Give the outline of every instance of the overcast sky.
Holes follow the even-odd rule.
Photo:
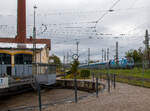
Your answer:
[[[118,0],[27,0],[27,26],[28,36],[32,36],[33,12],[33,6],[36,4],[38,8],[37,11],[36,23],[38,32],[38,37],[43,38],[48,38],[52,40],[52,48],[51,53],[55,54],[62,58],[67,52],[71,55],[75,53],[76,47],[76,41],[80,42],[79,46],[80,60],[85,61],[87,60],[87,53],[88,48],[91,48],[91,60],[101,60],[101,52],[102,48],[107,49],[105,48],[110,48],[110,59],[115,55],[115,42],[118,41],[119,43],[119,56],[123,57],[126,51],[130,49],[137,49],[140,47],[144,48],[143,43],[144,38],[146,29],[150,29],[150,0],[122,0],[113,8],[114,12],[109,12],[103,19],[99,21],[96,28],[92,28],[95,26],[95,21],[97,21],[102,15],[108,11],[108,9]],[[16,20],[17,0],[0,0],[0,37],[15,37],[16,33]],[[48,29],[41,25],[44,24]]]

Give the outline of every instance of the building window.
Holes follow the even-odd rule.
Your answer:
[[[11,55],[3,53],[0,53],[0,64],[11,64]]]
[[[15,55],[15,64],[32,64],[32,55],[28,54],[19,54]]]

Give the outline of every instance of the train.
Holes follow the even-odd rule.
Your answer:
[[[86,64],[80,65],[79,68],[95,69],[108,69],[106,68],[113,69],[132,69],[134,66],[134,59],[133,58],[129,58],[125,57],[125,58],[118,59],[118,61],[117,61],[114,59],[110,60],[107,62],[101,62]]]

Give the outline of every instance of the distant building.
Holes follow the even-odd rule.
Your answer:
[[[25,74],[25,73],[29,74],[32,73],[31,66],[33,58],[33,41],[32,37],[28,38],[26,36],[26,0],[18,0],[18,8],[17,13],[18,11],[17,22],[17,33],[16,37],[12,38],[0,37],[0,74],[6,73],[9,75],[15,75],[23,73]],[[36,44],[36,62],[39,63],[48,63],[49,61],[49,52],[51,48],[51,43],[50,39],[37,39],[35,40]],[[29,72],[26,72],[27,71]]]

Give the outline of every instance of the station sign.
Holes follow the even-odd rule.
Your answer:
[[[0,78],[0,89],[4,88],[8,88],[9,87],[8,82],[8,77],[3,77],[5,78]]]

